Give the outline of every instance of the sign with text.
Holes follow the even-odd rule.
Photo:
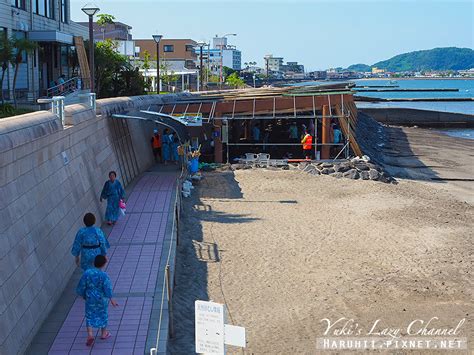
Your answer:
[[[224,308],[222,304],[214,303],[215,302],[201,301],[197,300],[195,304],[195,349],[196,353],[216,354],[224,354]]]

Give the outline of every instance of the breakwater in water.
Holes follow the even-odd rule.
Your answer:
[[[467,128],[474,127],[474,115],[424,110],[404,108],[358,108],[358,110],[374,118],[379,122],[384,124],[406,126],[414,126],[440,128]]]

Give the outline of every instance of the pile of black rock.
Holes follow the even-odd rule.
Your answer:
[[[382,167],[373,162],[371,162],[369,157],[365,156],[361,158],[357,157],[347,161],[337,162],[324,162],[320,163],[310,162],[301,162],[296,168],[312,175],[328,175],[337,178],[346,178],[356,180],[356,179],[380,181],[387,183],[391,183],[395,181]]]

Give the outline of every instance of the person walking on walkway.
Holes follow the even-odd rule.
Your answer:
[[[178,164],[179,160],[178,148],[180,144],[179,141],[179,139],[176,133],[175,132],[172,134],[171,141],[172,139],[171,148],[171,160],[175,162],[175,164]]]
[[[100,203],[103,199],[107,199],[107,205],[105,217],[106,220],[109,225],[115,224],[119,217],[120,214],[119,201],[125,197],[125,192],[122,186],[116,177],[117,175],[115,171],[111,171],[109,174],[109,178],[104,185],[100,197]]]
[[[303,152],[305,159],[311,159],[312,155],[312,141],[313,139],[308,130],[306,128],[305,133],[301,141]]]
[[[90,213],[86,213],[83,219],[85,226],[77,232],[71,251],[72,255],[75,257],[76,265],[81,267],[83,271],[85,271],[93,267],[94,258],[98,255],[106,255],[107,251],[110,246],[108,241],[103,232],[99,227],[94,226],[96,219],[94,214]]]
[[[154,134],[152,138],[151,137],[151,142],[153,153],[155,160],[156,164],[157,163],[162,161],[162,154],[161,150],[162,146],[162,142],[161,137],[158,131],[158,129],[154,129]]]
[[[162,140],[162,149],[164,164],[166,165],[168,161],[172,160],[171,159],[171,144],[170,133],[168,128],[166,128],[163,133]]]
[[[119,305],[113,298],[111,281],[109,277],[103,270],[107,262],[107,258],[102,255],[97,255],[94,260],[94,268],[91,268],[83,273],[75,292],[85,300],[85,314],[87,334],[87,338],[86,345],[91,347],[94,342],[93,328],[100,328],[101,332],[101,340],[109,339],[111,335],[107,329],[108,323],[108,305],[109,301],[115,307]]]

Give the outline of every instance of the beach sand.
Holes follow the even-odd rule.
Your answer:
[[[180,244],[177,251],[177,269],[174,301],[176,338],[171,343],[171,353],[176,354],[194,354],[194,303],[195,299],[210,300],[228,305],[229,323],[245,327],[247,334],[246,354],[317,354],[316,338],[323,337],[326,329],[324,317],[334,322],[340,318],[354,319],[364,336],[379,318],[375,332],[385,328],[400,328],[405,335],[408,324],[417,318],[426,321],[433,317],[440,318],[430,323],[433,328],[454,327],[463,319],[467,319],[456,334],[473,339],[473,262],[474,207],[456,198],[434,183],[401,180],[397,185],[368,181],[355,181],[324,176],[312,176],[296,171],[272,171],[262,169],[209,173],[186,201],[180,227]],[[229,354],[243,354],[241,348],[229,347]]]

